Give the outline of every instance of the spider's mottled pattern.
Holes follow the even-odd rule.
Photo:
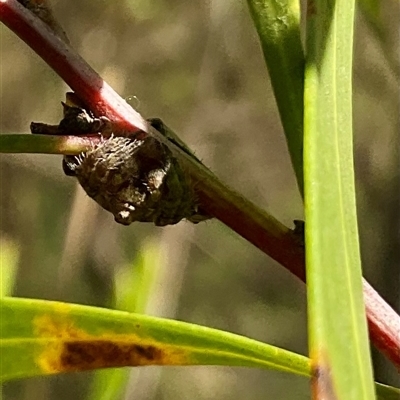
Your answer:
[[[112,213],[116,221],[121,224],[128,225],[135,221],[154,222],[158,227],[177,223],[184,218],[196,223],[209,218],[198,211],[193,190],[179,164],[167,147],[155,138],[149,136],[142,140],[125,137],[115,137],[111,136],[80,156],[64,156],[64,170],[67,174],[76,176],[79,182],[88,195],[104,208]]]
[[[76,177],[86,193],[105,209],[113,214],[116,222],[127,225],[135,221],[152,222],[159,227],[177,223],[183,219],[196,223],[210,218],[198,205],[193,187],[178,161],[172,154],[168,146],[153,136],[147,135],[143,138],[138,138],[125,131],[118,131],[118,127],[105,117],[98,118],[84,108],[73,93],[67,93],[67,103],[63,103],[64,117],[57,126],[33,122],[30,127],[33,134],[72,135],[101,134],[102,140],[92,148],[77,156],[65,155],[63,161],[63,169],[66,175]],[[153,119],[148,122],[170,141],[200,162],[179,138],[169,131],[159,119]]]

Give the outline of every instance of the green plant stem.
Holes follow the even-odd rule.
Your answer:
[[[20,134],[2,134],[0,137],[0,153],[32,153],[55,154],[60,154],[75,155],[87,150],[101,139],[99,136],[79,136],[60,136],[42,135]]]

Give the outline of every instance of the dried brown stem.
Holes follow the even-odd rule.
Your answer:
[[[150,131],[162,140],[164,139],[151,130],[145,120],[124,101],[74,50],[53,34],[51,30],[15,0],[0,0],[0,19],[50,65],[58,74],[76,93],[97,116],[105,116],[133,132],[144,135]],[[221,183],[212,173],[183,151],[169,143],[171,149],[190,175],[195,184],[203,208],[285,267],[301,279],[305,281],[304,251],[301,242],[294,232],[244,198]],[[364,296],[371,338],[374,344],[400,369],[400,318],[370,286],[365,280],[364,282]]]

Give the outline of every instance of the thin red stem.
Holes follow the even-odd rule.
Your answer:
[[[363,283],[364,299],[368,321],[369,331],[371,340],[377,348],[389,358],[400,372],[400,319],[398,314],[385,302],[371,285],[364,279]]]
[[[149,131],[146,121],[123,100],[75,51],[60,39],[43,23],[15,0],[0,0],[0,19],[50,65],[96,115],[103,115],[127,128],[132,132]],[[185,153],[174,148],[174,152],[179,153],[179,157],[185,165],[194,182],[202,205],[207,212],[217,218],[281,264],[304,281],[305,277],[304,250],[293,232],[245,199],[222,184]],[[364,279],[364,297],[371,339],[377,348],[381,351],[400,369],[400,318],[369,284]]]
[[[100,116],[106,116],[111,120],[119,123],[131,132],[147,131],[148,125],[144,118],[127,104],[74,50],[61,39],[44,23],[31,12],[14,0],[0,0],[0,19],[7,26],[35,51],[46,63],[56,71],[59,75],[94,113]]]

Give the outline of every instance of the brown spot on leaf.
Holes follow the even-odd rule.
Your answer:
[[[94,340],[90,341],[66,341],[63,345],[59,363],[60,370],[67,371],[84,370],[120,366],[134,366],[156,364],[164,364],[164,355],[162,350],[151,345],[145,345],[126,343],[120,343],[107,340]]]
[[[317,13],[317,8],[315,2],[315,0],[308,0],[307,3],[307,13],[306,11],[307,18],[310,18],[316,15]]]
[[[132,327],[133,332],[128,334],[113,333],[109,331],[95,335],[77,327],[69,317],[65,314],[57,317],[46,315],[41,316],[35,319],[35,331],[38,336],[44,339],[43,348],[36,360],[43,372],[48,373],[55,373],[96,369],[101,368],[134,366],[155,365],[188,365],[190,358],[186,351],[175,346],[159,342],[151,338],[139,336],[134,332],[138,325]]]
[[[336,400],[337,396],[335,395],[333,383],[331,374],[330,369],[327,365],[322,366],[322,365],[313,364],[312,366],[311,389],[312,387],[313,398],[317,399],[326,400]]]

